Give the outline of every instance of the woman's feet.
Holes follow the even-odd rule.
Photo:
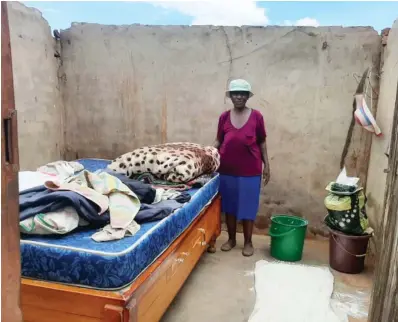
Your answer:
[[[233,240],[229,239],[228,241],[221,246],[221,250],[227,252],[225,251],[229,251],[233,249],[236,245],[236,240]]]
[[[242,251],[243,256],[244,256],[248,257],[253,255],[254,253],[254,248],[252,243],[250,242],[247,243],[246,242]],[[228,240],[228,241],[224,243],[221,247],[221,250],[225,252],[232,250],[236,245],[236,240]]]
[[[253,245],[250,241],[249,243],[245,243],[244,247],[242,251],[243,256],[248,257],[252,256],[254,254],[254,250]]]
[[[221,250],[226,252],[232,250],[236,245],[236,229],[237,221],[235,216],[226,213],[226,222],[228,230],[228,241],[221,246]],[[243,220],[243,228],[245,245],[242,251],[243,256],[252,256],[254,252],[253,245],[251,241],[253,229],[254,221],[250,220]]]

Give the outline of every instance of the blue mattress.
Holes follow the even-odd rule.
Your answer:
[[[131,283],[152,263],[156,260],[181,233],[191,224],[201,211],[217,194],[219,186],[219,178],[217,174],[213,179],[200,189],[192,189],[188,192],[192,195],[191,201],[163,220],[144,224],[135,236],[129,237],[116,241],[97,243],[90,237],[96,230],[86,230],[76,231],[64,236],[21,236],[21,256],[22,276],[30,278],[69,284],[99,289],[116,290],[124,287]],[[109,161],[92,159],[79,160],[87,170],[92,171],[105,168]]]

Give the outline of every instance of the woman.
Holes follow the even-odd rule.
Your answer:
[[[233,101],[234,109],[225,112],[220,116],[215,147],[220,151],[221,163],[219,170],[220,176],[220,192],[222,199],[222,210],[225,214],[229,238],[227,242],[222,245],[221,250],[229,251],[236,246],[236,230],[237,220],[242,220],[244,233],[244,247],[242,252],[243,256],[251,256],[254,252],[252,241],[252,234],[254,221],[258,212],[262,173],[265,186],[269,182],[270,172],[266,144],[266,133],[262,114],[258,111],[245,106],[248,100],[253,95],[250,84],[244,80],[239,79],[231,81],[226,95]]]

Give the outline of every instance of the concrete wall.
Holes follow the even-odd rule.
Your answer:
[[[251,27],[236,28],[208,27],[107,26],[92,24],[76,24],[61,34],[64,79],[63,88],[65,106],[66,156],[70,159],[78,157],[112,158],[142,145],[171,141],[192,141],[211,145],[215,137],[218,115],[231,107],[224,94],[228,81],[236,77],[246,78],[252,83],[255,94],[249,105],[260,110],[264,114],[269,137],[268,142],[272,179],[262,195],[260,215],[257,225],[259,229],[267,227],[269,216],[274,213],[291,213],[309,218],[312,232],[325,232],[321,222],[325,214],[323,203],[327,183],[338,175],[341,152],[345,143],[352,112],[352,101],[358,78],[367,67],[373,68],[374,74],[378,73],[380,50],[380,36],[371,28],[342,28],[338,27],[306,28],[276,27],[257,28]],[[350,175],[359,175],[365,183],[371,136],[356,125],[346,164]]]
[[[376,118],[378,124],[383,132],[383,137],[373,137],[369,166],[367,191],[368,201],[368,214],[371,221],[372,225],[376,230],[374,241],[376,246],[379,230],[383,214],[384,195],[385,191],[387,174],[383,171],[388,168],[388,159],[386,155],[391,137],[391,130],[395,104],[398,78],[398,20],[396,20],[389,33],[387,43],[383,53],[384,62],[381,74],[380,89],[377,114]]]
[[[61,122],[63,107],[58,82],[58,62],[54,55],[56,48],[56,44],[48,24],[39,11],[32,8],[28,8],[17,2],[9,2],[9,16],[15,92],[15,103],[18,114],[19,150],[20,166],[22,170],[33,169],[48,162],[60,159],[63,145],[63,134]]]

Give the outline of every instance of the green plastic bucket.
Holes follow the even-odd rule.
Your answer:
[[[271,256],[279,260],[293,262],[301,260],[302,258],[304,243],[308,221],[299,217],[283,215],[279,215],[271,217],[272,224],[269,233],[271,237]]]

